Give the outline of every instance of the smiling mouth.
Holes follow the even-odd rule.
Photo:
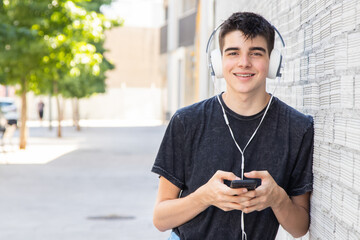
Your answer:
[[[251,77],[255,75],[256,74],[238,74],[234,73],[235,76],[240,77]]]

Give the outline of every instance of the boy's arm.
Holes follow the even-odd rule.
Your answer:
[[[274,213],[276,216],[279,222],[285,230],[292,234],[293,237],[297,238],[305,235],[309,228],[310,220],[309,212],[310,198],[310,191],[302,195],[297,196],[293,196],[289,198],[285,191],[281,188],[282,191],[284,191],[283,201],[279,201],[279,205],[278,208],[273,208]]]
[[[159,182],[159,186],[158,193],[155,205],[153,217],[153,222],[156,228],[161,231],[165,231],[178,226],[182,224],[195,217],[199,213],[207,208],[198,201],[196,201],[196,194],[191,194],[186,197],[182,198],[178,198],[180,191],[180,189],[165,178],[160,176]]]
[[[232,172],[217,171],[209,181],[194,192],[185,197],[179,198],[180,189],[173,184],[164,177],[160,177],[158,193],[153,216],[153,222],[156,228],[157,228],[161,231],[165,231],[179,226],[191,220],[210,206],[213,205],[225,211],[229,211],[235,209],[239,210],[242,206],[237,203],[250,200],[250,197],[238,196],[247,191],[246,189],[233,189],[224,184],[223,180],[232,180],[239,179]]]
[[[246,202],[242,203],[244,212],[247,213],[255,211],[260,211],[268,207],[271,207],[277,219],[284,229],[290,233],[293,237],[297,238],[306,234],[309,228],[310,216],[309,217],[310,193],[308,192],[302,195],[289,197],[283,188],[277,185],[277,184],[272,177],[267,171],[253,171],[249,173],[245,173],[245,176],[249,178],[259,178],[262,180],[262,184],[255,190],[242,195],[253,198]]]

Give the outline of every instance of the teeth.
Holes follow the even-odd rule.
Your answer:
[[[250,77],[254,75],[255,74],[235,74],[236,76],[243,77]]]

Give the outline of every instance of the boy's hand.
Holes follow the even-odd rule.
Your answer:
[[[262,180],[261,185],[254,190],[247,193],[243,195],[249,198],[249,200],[243,203],[244,207],[243,212],[248,213],[255,211],[260,211],[268,207],[276,208],[280,207],[281,203],[284,198],[289,196],[284,196],[284,192],[277,184],[270,174],[266,171],[254,171],[243,174],[248,178],[258,178]]]
[[[241,188],[235,189],[231,188],[224,184],[224,180],[228,180],[230,181],[234,180],[241,179],[231,172],[227,172],[218,170],[213,176],[206,184],[200,187],[197,191],[200,196],[201,201],[207,206],[213,205],[225,211],[237,210],[241,210],[245,207],[240,203],[249,201],[252,198],[242,194],[249,192],[246,188]]]

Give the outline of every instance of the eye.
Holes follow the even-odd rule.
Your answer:
[[[237,52],[233,51],[235,52],[229,52],[228,55],[231,56],[236,56],[237,54]]]
[[[254,52],[249,55],[253,56],[262,56],[264,55],[260,52]]]

